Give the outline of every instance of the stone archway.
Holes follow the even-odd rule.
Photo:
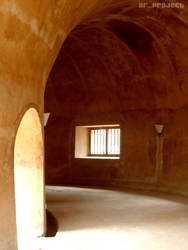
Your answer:
[[[15,191],[16,213],[17,228],[18,240],[18,245],[20,245],[22,240],[26,237],[37,237],[41,236],[45,234],[45,217],[44,182],[43,145],[43,141],[42,130],[40,121],[38,113],[34,108],[29,108],[24,115],[20,123],[17,133],[15,141],[14,152],[14,173]]]

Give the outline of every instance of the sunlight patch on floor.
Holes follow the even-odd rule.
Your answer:
[[[146,192],[134,192],[118,190],[97,189],[93,188],[53,187],[48,187],[47,192],[48,208],[56,218],[59,224],[58,232],[55,237],[49,238],[39,238],[34,240],[30,240],[23,241],[23,247],[18,250],[112,250],[188,250],[188,203],[187,199],[176,196],[165,194]]]

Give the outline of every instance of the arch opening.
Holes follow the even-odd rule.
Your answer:
[[[17,228],[18,242],[19,250],[21,244],[24,239],[29,237],[32,238],[41,236],[45,234],[45,213],[44,184],[43,145],[43,141],[42,130],[40,121],[38,113],[34,108],[31,108],[26,111],[20,123],[16,136],[14,148],[14,178],[15,192],[16,214]]]

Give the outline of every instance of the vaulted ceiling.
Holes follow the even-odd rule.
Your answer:
[[[188,61],[187,57],[188,51],[188,12],[187,7],[181,8],[139,8],[138,3],[131,4],[126,1],[126,6],[121,0],[119,4],[109,7],[108,11],[104,11],[90,17],[74,29],[66,40],[62,48],[51,72],[48,82],[45,95],[45,110],[52,112],[57,115],[63,114],[68,116],[88,112],[110,112],[139,109],[176,109],[188,105],[187,94],[188,96]]]

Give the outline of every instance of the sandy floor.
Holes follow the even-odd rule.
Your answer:
[[[188,200],[172,195],[144,192],[132,192],[128,191],[87,188],[59,187],[47,187],[47,199],[48,209],[54,214],[58,221],[59,225],[59,230],[55,237],[51,238],[41,238],[31,241],[27,240],[20,249],[27,250],[83,250],[188,250]]]

